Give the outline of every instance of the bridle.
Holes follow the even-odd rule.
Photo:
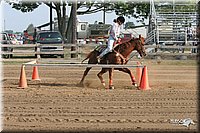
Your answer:
[[[137,38],[137,42],[139,43],[136,43],[137,48],[139,45],[142,45],[142,41],[141,40]]]
[[[127,59],[127,56],[126,58],[118,52],[117,51],[113,49],[113,51],[119,55],[122,59],[124,64],[125,64],[132,58],[133,58],[134,55],[133,55]],[[136,38],[135,37],[134,42],[136,45],[134,45],[138,47],[138,45],[142,45],[142,41],[138,38]],[[126,42],[129,44],[131,44],[131,42]]]
[[[131,59],[133,58],[134,54],[132,54],[128,59],[128,61],[127,59],[125,64]],[[139,40],[137,40],[139,43],[140,44],[136,43],[136,45],[142,45],[142,41],[141,40],[137,38]]]

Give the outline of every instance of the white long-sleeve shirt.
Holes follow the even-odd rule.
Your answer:
[[[120,34],[120,28],[121,28],[119,24],[117,23],[113,23],[113,24],[110,30],[110,36],[112,36],[114,40],[117,40]]]
[[[109,35],[107,48],[99,55],[100,59],[102,57],[109,52],[112,51],[114,42],[117,40],[118,40],[118,38],[120,34],[120,28],[121,28],[119,24],[117,23],[113,23],[113,24],[110,30],[110,35]]]

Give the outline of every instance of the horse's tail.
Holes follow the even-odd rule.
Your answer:
[[[81,61],[82,64],[83,62],[91,57],[93,51],[89,53],[86,58]]]

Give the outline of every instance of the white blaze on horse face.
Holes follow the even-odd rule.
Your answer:
[[[146,56],[146,52],[145,52],[143,47],[137,52],[140,54],[141,58],[145,56]]]
[[[101,84],[105,87],[107,85],[104,83]]]

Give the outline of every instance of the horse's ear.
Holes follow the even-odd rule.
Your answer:
[[[141,38],[141,34],[140,33],[139,38]]]

